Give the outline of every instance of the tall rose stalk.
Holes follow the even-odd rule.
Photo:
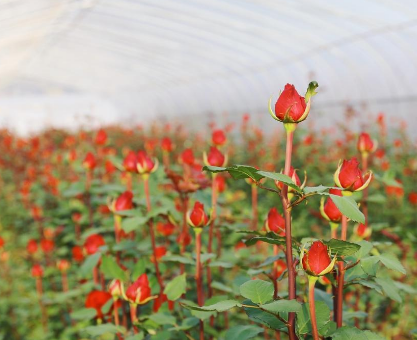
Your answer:
[[[298,124],[307,118],[310,110],[311,102],[311,97],[316,94],[315,90],[319,85],[315,82],[311,82],[304,98],[299,95],[293,85],[287,84],[277,101],[275,105],[275,112],[273,112],[270,106],[271,102],[269,104],[269,111],[273,119],[283,122],[286,132],[286,148],[284,174],[290,177],[293,143],[294,133]],[[280,194],[284,214],[285,224],[285,250],[288,273],[288,298],[292,300],[296,299],[296,272],[292,250],[291,212],[290,201],[288,195],[288,185],[283,184]],[[298,339],[295,333],[295,313],[291,312],[288,316],[288,328],[290,340]]]

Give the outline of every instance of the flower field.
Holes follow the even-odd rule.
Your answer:
[[[272,133],[266,133],[249,114],[222,127],[214,120],[202,131],[191,131],[186,125],[155,122],[145,127],[124,128],[116,126],[76,131],[50,130],[24,139],[5,130],[0,137],[0,339],[123,339],[127,340],[292,339],[327,339],[344,340],[415,339],[417,335],[417,248],[417,141],[405,133],[404,123],[387,121],[383,113],[373,120],[352,116],[348,110],[344,121],[357,118],[363,126],[362,131],[353,131],[345,123],[326,129],[312,129],[308,121],[314,121],[314,98],[318,84],[312,81],[303,97],[288,83],[270,106]]]

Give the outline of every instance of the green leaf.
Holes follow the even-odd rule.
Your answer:
[[[245,340],[253,338],[259,334],[264,331],[263,328],[253,325],[247,325],[243,326],[236,326],[229,329],[225,334],[224,338],[228,340]]]
[[[189,317],[185,319],[184,319],[182,323],[177,327],[169,329],[171,330],[182,330],[184,331],[192,328],[199,324],[199,319],[195,317]]]
[[[364,332],[368,340],[385,340],[387,339],[383,337],[368,330],[364,331]]]
[[[122,221],[122,229],[127,233],[137,230],[139,227],[145,225],[148,219],[147,217],[141,216],[136,216],[134,217],[124,218]]]
[[[178,276],[169,282],[166,286],[164,290],[164,294],[166,294],[169,300],[174,301],[180,298],[186,291],[186,275],[185,273],[183,274]]]
[[[311,98],[317,94],[316,90],[319,85],[318,84],[316,81],[311,81],[313,82],[310,82],[305,95],[305,103],[308,103],[311,99]]]
[[[194,309],[192,310],[207,311],[212,311],[223,312],[227,310],[231,309],[235,307],[242,307],[242,304],[237,301],[233,300],[224,300],[211,305],[198,307],[190,306],[189,308]]]
[[[258,169],[255,168],[250,166],[244,165],[233,165],[231,166],[226,168],[222,167],[206,166],[204,166],[202,170],[211,172],[215,173],[222,172],[227,172],[235,179],[241,179],[250,178],[255,181],[258,181],[264,177],[262,176],[257,173]]]
[[[317,193],[321,193],[326,191],[334,187],[329,187],[321,185],[318,186],[312,187],[304,187],[303,192],[306,194]]]
[[[246,306],[244,308],[246,313],[250,319],[256,322],[266,326],[272,329],[279,330],[283,329],[287,329],[284,323],[276,318],[276,316],[269,313],[261,310],[254,304],[248,300],[246,300],[242,303]],[[285,316],[281,315],[284,319],[288,319]],[[247,307],[249,306],[253,306],[256,308]]]
[[[95,326],[90,326],[85,328],[86,332],[90,334],[91,336],[95,337],[100,336],[104,334],[111,334],[124,333],[125,331],[124,327],[115,325],[110,323],[105,323],[107,324],[103,324]]]
[[[144,339],[144,335],[142,332],[134,335],[132,335],[130,336],[125,338],[125,340],[142,340]]]
[[[102,272],[103,272],[105,276],[111,279],[118,279],[124,281],[126,280],[126,273],[120,267],[117,263],[113,257],[104,255],[102,258],[102,262],[100,268]]]
[[[229,287],[222,283],[217,281],[213,281],[211,286],[212,286],[213,289],[216,289],[224,292],[231,293],[234,291]]]
[[[363,214],[359,209],[357,204],[353,198],[349,196],[339,196],[331,194],[329,194],[329,196],[343,215],[354,221],[362,223],[365,223],[365,218]]]
[[[316,315],[317,327],[320,335],[324,335],[327,331],[327,325],[330,321],[330,310],[326,303],[321,301],[316,301],[315,303]],[[297,319],[296,323],[297,327],[298,334],[306,334],[311,332],[311,326],[309,308],[308,304],[303,304],[301,311],[297,312]]]
[[[96,253],[87,257],[83,264],[81,266],[79,270],[79,271],[82,276],[85,276],[91,273],[93,269],[98,263],[101,257],[101,253],[99,252]]]
[[[327,245],[330,249],[332,255],[345,256],[349,256],[354,254],[358,251],[360,250],[361,246],[357,244],[349,242],[336,239],[332,239],[329,241],[323,241],[323,243]]]
[[[275,181],[279,181],[283,183],[292,188],[298,192],[302,192],[302,189],[295,184],[290,177],[281,173],[277,173],[261,171],[257,171],[258,174],[262,176],[267,178],[272,179]]]
[[[366,334],[362,331],[358,329],[353,327],[346,326],[338,329],[334,332],[331,336],[333,340],[368,340]]]
[[[271,244],[280,245],[285,245],[285,238],[282,237],[278,238],[273,238],[265,236],[256,236],[254,237],[249,239],[245,241],[245,243],[247,246],[251,246],[255,244],[259,241],[264,242]]]
[[[136,280],[141,274],[145,273],[146,267],[146,263],[144,259],[145,258],[140,258],[136,263],[133,268],[131,276],[132,281],[136,281]]]
[[[71,313],[70,315],[73,320],[89,320],[95,317],[97,313],[95,309],[93,308],[85,308],[81,309]]]
[[[273,296],[274,290],[273,284],[269,282],[261,280],[251,280],[246,282],[240,286],[240,292],[242,296],[250,300],[255,303],[262,304],[272,300]]]
[[[366,273],[371,276],[375,276],[378,268],[378,264],[380,260],[378,256],[369,256],[361,259],[360,262],[361,267],[365,273]]]
[[[381,287],[377,284],[375,282],[371,281],[359,280],[358,283],[366,287],[373,289],[378,292],[378,293],[382,295],[383,293]]]
[[[158,324],[159,325],[174,325],[176,324],[176,320],[175,317],[167,313],[163,313],[159,312],[159,313],[148,315],[150,316],[144,317]]]
[[[360,246],[361,247],[356,254],[353,255],[359,259],[360,259],[369,254],[373,247],[373,244],[367,241],[363,240],[358,242],[358,243]]]
[[[417,289],[416,289],[409,285],[402,283],[403,282],[394,281],[395,286],[401,290],[407,293],[412,294],[417,294]]]
[[[385,294],[391,299],[396,301],[400,303],[402,302],[402,299],[398,292],[399,290],[392,280],[388,278],[375,278],[375,282],[381,286]]]
[[[298,301],[294,300],[286,300],[282,299],[284,300],[278,300],[271,303],[260,305],[261,308],[275,314],[278,314],[282,312],[297,312],[301,311],[302,307],[302,306]]]
[[[161,260],[164,262],[177,262],[185,264],[189,264],[194,265],[195,263],[195,261],[189,258],[182,256],[176,255],[172,255],[170,256],[164,256]]]
[[[403,274],[406,274],[406,270],[405,269],[401,263],[394,255],[387,253],[385,254],[379,255],[379,258],[380,260],[387,268],[398,271]]]

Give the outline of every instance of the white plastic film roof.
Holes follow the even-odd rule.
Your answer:
[[[224,113],[264,112],[271,94],[275,97],[287,82],[294,83],[302,95],[311,79],[320,83],[320,95],[315,98],[315,107],[329,117],[343,109],[347,103],[357,105],[359,109],[371,112],[383,110],[392,115],[417,118],[414,108],[417,98],[415,82],[417,78],[417,5],[415,0],[286,1],[266,0],[241,1],[211,0],[151,0],[145,1],[121,0],[0,0],[0,97],[10,102],[5,106],[0,101],[0,112],[6,115],[11,102],[25,98],[61,98],[63,103],[87,96],[97,109],[98,101],[107,105],[101,112],[120,117],[149,117],[181,115],[192,116]]]

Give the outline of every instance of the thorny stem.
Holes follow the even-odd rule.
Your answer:
[[[39,300],[39,304],[41,311],[42,324],[44,332],[47,332],[48,324],[48,320],[47,311],[42,301],[43,292],[42,283],[42,278],[38,277],[37,279],[36,277],[36,287],[38,295]]]
[[[151,238],[152,250],[153,250],[154,264],[157,280],[160,287],[160,288],[161,295],[164,289],[164,287],[160,272],[156,254],[156,246],[155,235],[152,221],[149,221],[148,226],[149,224],[149,230]],[[144,176],[143,180],[144,184],[144,188],[146,200],[147,210],[149,213],[151,210],[151,204],[150,197],[149,184],[149,180],[148,176]]]
[[[212,179],[212,199],[211,203],[212,207],[212,212],[209,230],[209,234],[208,247],[207,249],[208,253],[212,253],[212,246],[214,230],[214,225],[216,216],[217,194],[216,182],[215,181],[216,174],[213,174]],[[213,292],[212,290],[211,283],[212,281],[211,268],[209,265],[210,261],[208,261],[207,266],[207,276],[208,294],[209,298],[212,297]],[[220,243],[217,247],[221,247]]]
[[[182,223],[181,238],[180,253],[182,256],[185,251],[186,246],[185,241],[185,239],[188,233],[187,228],[188,228],[187,219],[188,204],[188,200],[187,196],[183,196],[181,195],[180,197],[182,205],[182,215],[183,219]],[[185,265],[181,263],[180,266],[180,270],[182,275],[185,271]]]
[[[252,183],[251,185],[251,189],[252,207],[252,214],[253,218],[252,223],[252,230],[257,231],[258,215],[258,198],[257,187],[256,183]]]
[[[290,300],[296,299],[296,290],[295,269],[293,263],[292,245],[291,234],[291,210],[287,208],[289,203],[288,196],[288,186],[283,183],[283,188],[281,192],[281,200],[283,208],[284,214],[285,223],[286,255],[286,259],[288,271],[288,296]],[[286,153],[284,174],[288,176],[290,175],[291,162],[293,141],[294,131],[287,130]],[[295,332],[295,313],[292,312],[288,314],[288,326],[289,336],[290,340],[294,340],[297,339]]]
[[[201,275],[202,271],[201,266],[201,228],[197,228],[199,229],[195,229],[196,239],[196,272],[195,276],[197,287],[197,297],[199,306],[203,306],[204,304],[204,296],[202,284],[202,279]],[[202,320],[200,320],[200,340],[204,340],[204,324]]]
[[[338,281],[337,292],[337,304],[336,323],[338,328],[342,327],[343,319],[343,300],[344,278],[345,270],[344,266],[343,261],[339,261],[338,264],[338,276],[337,283]],[[341,239],[342,241],[346,241],[347,235],[347,217],[344,215],[342,215],[342,222]]]
[[[114,299],[113,303],[114,317],[115,324],[118,328],[119,324],[120,326],[119,315],[117,303],[117,299]],[[121,340],[122,338],[121,334],[118,331],[117,335],[118,339]]]
[[[309,304],[310,316],[312,328],[312,333],[314,340],[319,340],[316,317],[315,302],[315,298],[314,294],[315,284],[317,280],[317,277],[311,276],[308,277],[309,283]]]
[[[133,329],[135,334],[139,333],[138,332],[138,328],[134,325],[137,323],[137,314],[136,316],[137,309],[137,305],[135,304],[130,304],[130,315]]]

